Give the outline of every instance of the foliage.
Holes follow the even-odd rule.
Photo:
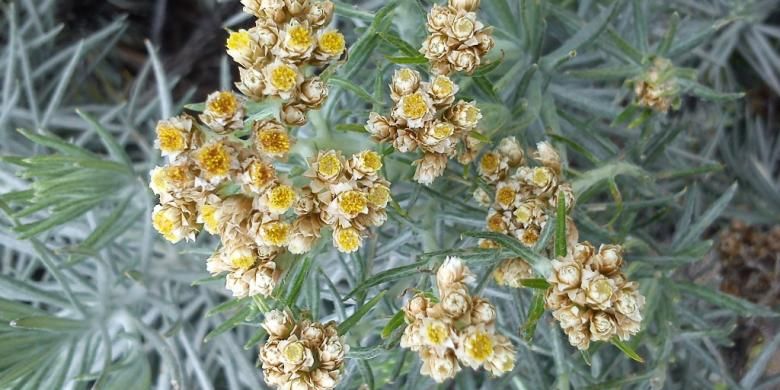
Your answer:
[[[759,115],[740,94],[751,85],[740,77],[748,63],[751,77],[768,86],[774,103],[780,90],[777,42],[780,32],[770,19],[778,1],[586,1],[484,0],[482,17],[494,26],[497,45],[485,66],[458,80],[464,93],[478,102],[483,111],[482,131],[491,142],[512,134],[529,147],[546,138],[555,142],[579,199],[573,214],[582,238],[597,243],[621,243],[627,248],[628,272],[648,299],[641,333],[628,342],[596,346],[583,355],[568,346],[557,325],[541,309],[540,281],[529,280],[527,289],[504,289],[490,284],[491,272],[501,259],[515,255],[530,259],[541,278],[549,262],[546,253],[504,237],[491,237],[483,231],[485,213],[470,198],[477,186],[473,168],[451,164],[445,176],[428,188],[413,184],[409,157],[385,149],[385,175],[393,184],[394,204],[387,223],[353,256],[323,248],[314,258],[295,262],[272,300],[231,298],[205,270],[205,259],[217,243],[201,236],[195,246],[169,245],[156,236],[149,217],[155,201],[147,186],[147,175],[159,157],[153,146],[155,120],[179,112],[188,102],[205,99],[190,90],[171,95],[181,78],[168,70],[151,43],[146,43],[148,60],[132,82],[117,79],[111,61],[130,22],[120,17],[84,38],[72,41],[50,2],[16,1],[4,6],[0,130],[0,184],[0,388],[264,388],[256,363],[256,345],[266,335],[259,325],[267,308],[295,303],[321,320],[338,320],[352,348],[343,387],[425,388],[433,383],[419,374],[419,360],[398,346],[402,324],[398,315],[405,290],[431,290],[433,269],[448,255],[461,256],[477,274],[482,294],[497,304],[500,328],[518,347],[517,367],[511,374],[497,379],[470,370],[456,378],[458,388],[774,388],[779,378],[761,376],[778,343],[772,341],[742,378],[726,366],[718,346],[730,344],[729,336],[738,317],[778,317],[777,308],[763,307],[688,280],[684,269],[701,260],[713,246],[706,237],[723,216],[767,224],[780,221],[778,174],[780,151],[774,107]],[[387,85],[395,63],[425,69],[417,50],[425,35],[421,26],[432,1],[396,0],[387,2],[366,0],[355,6],[336,0],[338,22],[351,44],[348,62],[329,71],[330,97],[321,111],[310,113],[310,125],[298,133],[300,161],[313,150],[336,147],[348,154],[374,145],[361,130],[370,110],[389,111]],[[670,59],[677,70],[683,97],[680,109],[664,115],[633,105],[633,89],[625,82],[642,76],[656,55]],[[500,251],[477,248],[479,237],[505,241]],[[244,19],[230,16],[224,25],[235,26]],[[105,92],[118,83],[125,94]]]

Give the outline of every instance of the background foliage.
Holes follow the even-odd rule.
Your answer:
[[[626,245],[631,278],[639,280],[649,301],[642,332],[630,342],[645,363],[634,362],[610,345],[595,347],[587,357],[572,349],[548,315],[541,316],[531,339],[522,332],[539,313],[533,310],[534,290],[499,289],[489,283],[491,270],[512,248],[500,253],[476,249],[475,232],[482,230],[485,212],[472,201],[473,170],[451,165],[446,176],[429,188],[409,184],[412,173],[408,156],[388,154],[385,167],[398,205],[364,250],[348,258],[324,247],[311,261],[295,261],[278,297],[311,309],[314,318],[341,320],[372,308],[347,334],[352,351],[343,387],[426,388],[434,384],[418,374],[419,360],[397,346],[400,329],[385,328],[399,308],[405,288],[430,289],[432,270],[448,254],[463,256],[480,277],[479,289],[498,305],[500,327],[519,347],[518,363],[513,373],[497,380],[466,370],[451,386],[458,388],[722,388],[771,389],[780,385],[776,364],[778,347],[777,300],[768,307],[717,291],[719,259],[711,250],[718,228],[734,217],[760,226],[780,223],[780,141],[777,118],[780,72],[778,0],[573,1],[485,0],[480,18],[496,27],[497,47],[490,56],[491,63],[460,82],[465,94],[477,100],[486,115],[484,130],[493,141],[512,134],[528,146],[547,137],[562,151],[579,200],[574,214],[582,239]],[[152,147],[154,123],[217,88],[229,88],[233,67],[222,53],[223,31],[246,23],[237,1],[141,1],[69,2],[14,0],[3,3],[0,111],[0,210],[0,388],[264,388],[255,363],[261,313],[253,300],[230,300],[220,281],[208,277],[204,261],[216,243],[202,236],[196,244],[172,246],[157,238],[149,217],[154,200],[146,184],[147,174],[160,158]],[[336,73],[328,103],[299,134],[298,154],[305,157],[316,147],[336,146],[348,153],[372,145],[361,129],[370,110],[386,111],[389,104],[386,85],[395,63],[420,66],[420,55],[411,49],[424,39],[423,19],[432,2],[412,0],[337,2],[337,22],[352,44],[349,60]],[[653,55],[663,55],[682,70],[684,96],[680,111],[621,122],[633,96],[624,81],[643,73]],[[736,327],[756,326],[759,335],[739,358],[730,355]]]

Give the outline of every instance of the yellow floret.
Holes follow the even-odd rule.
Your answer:
[[[454,132],[454,125],[447,123],[437,123],[434,127],[433,132],[433,136],[437,139],[441,140],[451,136]]]
[[[262,233],[265,240],[271,245],[278,246],[282,246],[286,245],[289,239],[290,231],[290,225],[284,222],[278,221],[266,223],[262,227]]]
[[[163,208],[153,214],[152,218],[153,220],[153,227],[167,240],[175,244],[178,240],[178,237],[176,236],[175,231],[177,225],[177,221],[173,219],[169,212],[164,208]]]
[[[346,214],[352,216],[356,215],[365,210],[367,206],[367,200],[366,195],[361,192],[357,191],[349,191],[340,195],[339,198],[338,204],[341,211]]]
[[[199,207],[200,218],[203,220],[206,230],[214,235],[218,230],[219,225],[218,212],[218,207],[209,204],[205,204]]]
[[[206,111],[222,117],[231,117],[235,114],[239,107],[239,102],[235,95],[230,92],[224,91],[218,93],[216,96],[208,101]]]
[[[292,66],[285,64],[280,64],[271,71],[270,82],[273,87],[281,91],[289,91],[296,87],[298,74]]]
[[[272,181],[276,176],[276,172],[274,168],[270,164],[260,161],[254,161],[249,167],[249,177],[251,184],[258,188],[262,188]]]
[[[436,345],[440,345],[445,342],[448,338],[448,331],[447,326],[441,323],[431,322],[426,324],[425,331],[425,335],[427,339],[431,344]]]
[[[226,147],[220,143],[205,146],[199,150],[197,157],[199,164],[208,176],[216,177],[225,176],[228,174],[230,167],[230,156]]]
[[[241,50],[246,48],[250,45],[252,40],[249,32],[245,30],[243,30],[236,32],[231,32],[228,38],[226,47],[231,50]]]
[[[480,166],[482,171],[486,173],[492,173],[498,170],[499,164],[499,160],[498,156],[494,153],[486,153],[482,158],[480,162]]]
[[[370,204],[377,207],[386,207],[386,206],[390,199],[390,191],[387,187],[383,186],[378,186],[370,190],[367,200]]]
[[[481,363],[491,356],[494,353],[493,342],[489,334],[481,331],[467,337],[465,341],[465,350],[467,355],[474,360]]]
[[[364,151],[362,154],[362,158],[364,166],[368,170],[375,172],[382,168],[382,161],[381,156],[377,153],[373,151]]]
[[[345,49],[345,40],[344,35],[337,31],[329,31],[322,34],[319,39],[319,47],[322,52],[333,55],[340,55]]]
[[[320,176],[327,177],[332,177],[337,175],[341,172],[342,164],[337,155],[333,152],[329,152],[318,159],[318,167],[317,171]]]
[[[453,94],[454,89],[454,85],[452,81],[448,77],[439,75],[436,78],[432,84],[432,90],[435,95],[440,97],[449,96]]]
[[[268,197],[268,206],[271,212],[278,213],[283,213],[293,206],[296,196],[294,190],[290,186],[284,185],[280,185],[270,190]]]
[[[288,39],[287,43],[290,48],[299,51],[304,51],[311,47],[312,43],[312,39],[310,31],[306,27],[299,25],[291,27],[288,31]]]
[[[427,113],[429,108],[423,96],[420,92],[416,92],[403,98],[402,105],[403,114],[405,118],[412,119],[420,119]]]
[[[281,130],[273,128],[275,129],[260,129],[257,137],[260,149],[268,153],[275,154],[285,154],[290,151],[291,141],[286,131]]]
[[[182,152],[186,147],[186,141],[184,132],[177,128],[164,123],[157,126],[157,135],[159,146],[162,152],[169,153]]]
[[[498,190],[496,194],[496,199],[497,203],[504,207],[511,205],[514,201],[516,194],[512,188],[507,186],[508,187],[503,187]]]
[[[351,253],[356,251],[360,247],[361,243],[361,239],[359,233],[353,228],[348,228],[334,231],[334,242],[340,252],[347,253]]]

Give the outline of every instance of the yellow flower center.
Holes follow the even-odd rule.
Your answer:
[[[162,209],[153,214],[153,227],[167,240],[172,242],[176,240],[175,235],[173,234],[176,227],[176,221],[171,218],[166,211],[166,209]]]
[[[496,196],[496,200],[502,207],[507,207],[513,203],[515,199],[516,194],[514,190],[510,187],[506,186],[501,188],[497,192]]]
[[[299,25],[291,27],[288,31],[288,47],[294,50],[299,51],[306,51],[311,47],[312,43],[312,39],[310,31],[306,27]]]
[[[270,83],[277,89],[281,91],[290,91],[296,86],[298,73],[296,71],[292,66],[285,64],[280,64],[274,68],[271,72]]]
[[[465,115],[466,119],[469,124],[476,125],[480,118],[480,111],[475,105],[471,104],[470,104],[466,107],[465,111]]]
[[[454,85],[452,81],[448,77],[444,76],[437,76],[432,85],[432,91],[436,96],[440,97],[444,97],[452,95],[454,90]]]
[[[295,200],[295,193],[293,189],[286,185],[279,185],[271,190],[268,196],[269,209],[273,212],[282,213],[286,211],[291,207]]]
[[[217,215],[218,208],[213,205],[204,204],[200,208],[199,212],[208,232],[216,232],[219,224],[218,220]]]
[[[440,323],[430,323],[426,325],[425,333],[426,337],[431,344],[436,345],[440,345],[445,342],[448,338],[448,333],[447,328],[444,324]]]
[[[231,32],[228,38],[227,43],[227,48],[231,50],[241,50],[246,48],[250,46],[251,40],[251,36],[247,30],[243,30],[236,32]]]
[[[454,132],[454,125],[447,123],[437,123],[433,129],[433,136],[437,139],[441,140],[451,136]]]
[[[178,187],[182,187],[188,183],[189,173],[185,167],[181,166],[170,166],[165,168],[165,175],[166,179]]]
[[[234,115],[238,108],[239,104],[238,100],[234,94],[230,92],[219,92],[216,96],[209,101],[207,105],[207,111],[223,117],[230,117]]]
[[[579,284],[581,273],[580,269],[576,266],[572,265],[568,265],[561,268],[558,272],[558,279],[562,282],[566,284],[571,285]]]
[[[415,73],[410,69],[406,68],[404,68],[399,71],[398,76],[399,81],[404,82],[410,82],[414,81],[415,77]]]
[[[291,142],[287,133],[282,130],[273,128],[271,129],[260,129],[258,132],[258,138],[260,149],[268,153],[277,154],[285,154],[290,150]]]
[[[501,214],[496,213],[488,218],[487,223],[487,227],[489,231],[496,232],[502,232],[505,227]]]
[[[255,161],[250,165],[249,170],[249,177],[253,185],[258,188],[262,188],[266,185],[276,177],[276,173],[272,165],[259,161]]]
[[[250,268],[254,265],[256,259],[250,255],[245,255],[241,256],[237,256],[231,259],[232,266],[241,269],[246,270]]]
[[[350,253],[356,251],[360,246],[361,241],[359,233],[353,228],[348,228],[346,229],[342,229],[335,232],[335,242],[338,249],[342,252],[346,253]]]
[[[365,209],[367,205],[367,200],[366,195],[362,193],[357,191],[349,191],[340,195],[338,204],[341,211],[346,214],[352,216],[357,215]]]
[[[597,281],[592,285],[591,289],[591,297],[595,300],[599,302],[605,302],[610,299],[613,293],[613,290],[609,282],[605,278]]]
[[[202,169],[210,176],[224,176],[228,174],[230,167],[230,160],[229,153],[226,147],[220,143],[217,143],[212,145],[206,146],[201,149],[198,154],[198,160]]]
[[[487,173],[492,173],[498,170],[499,160],[498,156],[494,153],[486,153],[482,158],[480,164],[482,170]]]
[[[428,111],[428,106],[424,98],[421,93],[417,92],[403,98],[402,107],[403,113],[406,118],[411,119],[419,119],[423,117]]]
[[[319,49],[328,54],[334,55],[338,55],[342,53],[345,49],[345,40],[343,34],[337,31],[330,31],[322,34],[319,39]]]
[[[290,232],[290,228],[289,224],[279,221],[271,222],[264,224],[262,228],[263,236],[267,242],[273,245],[277,246],[281,246],[285,245],[288,241]]]
[[[472,33],[474,29],[474,23],[470,20],[466,18],[461,18],[453,24],[453,30],[457,35],[462,37],[468,35]]]
[[[338,157],[335,153],[329,153],[324,155],[319,159],[318,163],[318,167],[317,171],[320,176],[329,178],[337,175],[341,172],[342,164]]]
[[[529,223],[532,217],[532,210],[528,205],[522,204],[516,209],[514,213],[515,219],[519,222],[524,224]]]
[[[362,159],[364,168],[369,171],[374,172],[378,171],[382,166],[382,160],[379,154],[373,151],[365,151],[362,155]]]
[[[377,186],[370,191],[368,197],[368,202],[373,205],[379,207],[385,207],[390,199],[390,192],[388,188],[384,186]]]
[[[298,342],[294,342],[296,343],[291,343],[286,346],[283,351],[284,356],[287,361],[293,362],[297,362],[303,360],[305,351],[305,348],[302,343]]]
[[[160,124],[157,129],[158,142],[161,150],[168,153],[173,152],[182,152],[186,147],[186,143],[184,133],[179,129],[169,125]]]
[[[465,344],[466,344],[465,349],[468,356],[478,362],[483,362],[494,353],[493,342],[489,335],[485,332],[478,332],[467,337]]]
[[[523,231],[522,240],[521,240],[524,244],[528,245],[532,245],[536,243],[538,241],[539,237],[539,233],[535,228],[529,227],[530,228],[527,228]]]
[[[538,167],[534,168],[532,178],[533,184],[538,187],[544,187],[550,183],[552,176],[548,168],[544,167]]]

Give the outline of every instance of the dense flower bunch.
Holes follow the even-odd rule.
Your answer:
[[[327,28],[332,18],[334,7],[332,1],[286,0],[242,0],[244,11],[256,17],[256,25],[248,30],[243,29],[231,33],[227,41],[227,53],[239,64],[240,82],[236,83],[237,88],[251,99],[260,100],[271,96],[284,100],[280,116],[283,123],[292,126],[301,126],[307,122],[306,112],[321,106],[328,94],[328,90],[324,81],[307,73],[307,67],[324,65],[343,56],[346,50],[345,37],[336,30]]]
[[[495,192],[493,199],[481,188],[475,191],[474,196],[478,203],[489,209],[486,221],[487,230],[512,236],[528,246],[536,244],[550,214],[554,213],[560,197],[564,199],[567,211],[573,207],[575,199],[571,185],[562,178],[560,157],[551,145],[545,142],[540,142],[531,157],[540,165],[532,166],[526,165],[525,152],[514,137],[508,137],[501,140],[497,148],[484,154],[479,163],[479,174]],[[567,224],[568,235],[576,242],[576,228],[569,218]],[[488,240],[482,240],[480,245],[484,247],[495,247],[494,243]]]
[[[660,113],[666,113],[670,108],[677,109],[680,105],[680,88],[678,84],[672,63],[668,59],[657,57],[646,72],[633,81],[637,104],[642,107],[649,108]]]
[[[420,51],[430,62],[432,72],[445,75],[455,72],[473,73],[481,64],[483,56],[493,48],[495,44],[492,34],[492,28],[486,26],[477,19],[476,12],[480,4],[480,0],[449,0],[448,6],[434,5],[428,15],[427,22],[428,35]]]
[[[601,245],[597,252],[590,243],[584,242],[575,246],[573,250],[566,258],[553,261],[553,274],[547,279],[551,285],[545,298],[546,304],[568,337],[570,344],[582,350],[587,349],[591,341],[609,341],[615,336],[624,341],[639,332],[645,298],[639,293],[637,283],[629,281],[621,271],[623,263],[622,247],[617,245]]]
[[[311,168],[303,174],[311,180],[309,185],[303,191],[306,195],[299,200],[296,211],[301,216],[298,225],[302,228],[297,230],[309,235],[300,238],[305,240],[313,234],[318,237],[321,224],[329,225],[333,231],[332,238],[334,246],[341,252],[352,253],[359,249],[370,226],[380,226],[387,220],[386,207],[390,199],[389,182],[379,175],[382,164],[381,156],[373,151],[364,151],[354,155],[348,161],[337,151],[321,152],[311,160]]]
[[[459,161],[465,164],[473,160],[478,151],[479,141],[470,135],[477,127],[482,116],[480,110],[475,104],[460,100],[456,104],[455,97],[459,87],[448,77],[443,75],[434,76],[429,82],[422,82],[420,72],[407,68],[401,68],[395,72],[390,85],[391,96],[395,104],[390,116],[383,116],[372,112],[365,128],[377,142],[391,142],[395,149],[402,153],[413,152],[419,149],[422,153],[422,158],[414,162],[417,168],[413,178],[420,183],[428,185],[444,173],[449,158],[458,155]]]
[[[477,369],[482,366],[492,374],[497,376],[513,370],[515,361],[515,350],[507,338],[495,332],[496,309],[490,302],[480,297],[471,295],[466,283],[473,280],[473,276],[460,259],[449,256],[436,272],[436,278],[440,301],[436,302],[424,294],[418,293],[407,302],[404,308],[404,313],[407,324],[401,339],[401,346],[418,353],[423,362],[421,373],[441,382],[454,377],[461,369],[461,364]]]
[[[296,322],[289,311],[274,310],[266,313],[263,326],[270,338],[260,347],[259,358],[262,365],[265,381],[268,385],[283,389],[308,390],[324,390],[336,388],[342,374],[345,356],[349,348],[338,334],[335,322],[323,324],[306,319]]]

